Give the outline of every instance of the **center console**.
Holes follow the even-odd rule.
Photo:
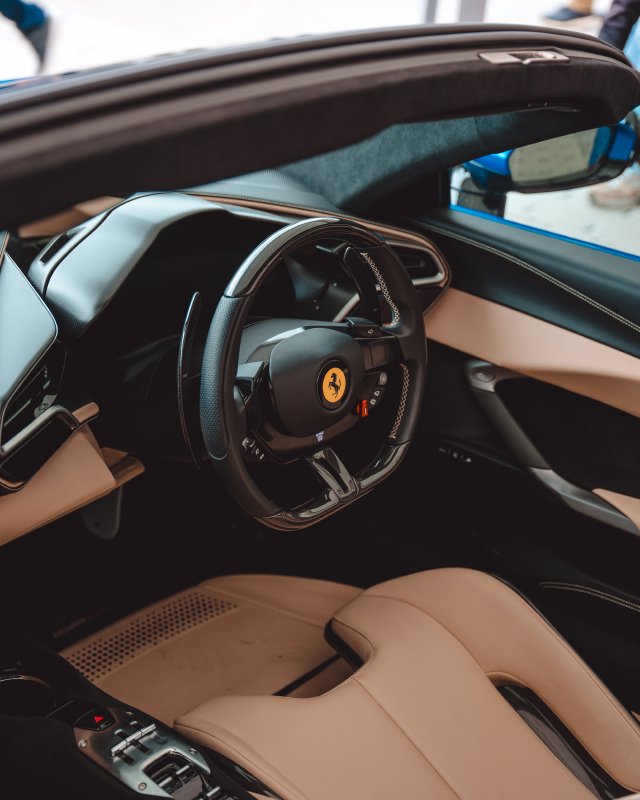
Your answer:
[[[236,795],[226,790],[216,778],[202,754],[168,727],[131,708],[96,706],[81,701],[73,700],[53,713],[57,718],[66,719],[72,726],[76,745],[84,755],[130,789],[141,794],[177,798],[181,800],[235,800]]]
[[[216,755],[196,746],[171,728],[137,709],[124,705],[96,688],[60,656],[27,639],[0,631],[0,743],[4,761],[13,767],[4,774],[3,789],[8,795],[22,798],[63,797],[67,800],[85,800],[89,795],[94,800],[117,800],[136,797],[171,797],[177,800],[252,800],[249,791],[274,797],[265,787],[227,759],[216,760]],[[34,770],[38,775],[38,781],[29,780]]]

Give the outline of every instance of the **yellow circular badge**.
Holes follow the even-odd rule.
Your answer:
[[[330,404],[335,404],[339,403],[345,393],[347,386],[347,379],[344,371],[337,366],[329,367],[323,377],[321,387],[324,400]]]

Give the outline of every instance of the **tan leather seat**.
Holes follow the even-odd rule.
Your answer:
[[[561,637],[525,600],[503,583],[483,573],[460,569],[445,569],[412,575],[376,586],[355,598],[334,616],[331,630],[360,656],[364,665],[343,683],[320,697],[305,699],[266,696],[219,698],[203,704],[178,719],[175,726],[190,738],[236,761],[287,800],[338,800],[406,798],[497,800],[501,798],[587,800],[593,795],[527,725],[495,687],[503,683],[528,687],[550,708],[602,768],[627,791],[640,791],[640,727]]]
[[[352,670],[324,641],[324,627],[333,613],[358,595],[362,590],[326,581],[271,575],[234,575],[214,578],[156,603],[124,618],[67,648],[61,654],[99,688],[171,725],[177,716],[205,700],[221,695],[253,695],[272,694],[305,677],[305,682],[290,692],[302,696],[321,692],[343,680]]]

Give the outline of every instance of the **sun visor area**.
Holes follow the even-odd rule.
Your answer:
[[[286,166],[280,170],[283,175],[298,180],[334,206],[355,213],[361,212],[383,198],[419,182],[429,175],[477,157],[582,130],[592,129],[599,125],[598,116],[586,111],[571,112],[555,109],[532,110],[393,126],[362,142]],[[379,167],[384,162],[384,171]]]

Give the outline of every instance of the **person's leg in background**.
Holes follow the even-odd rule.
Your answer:
[[[637,38],[637,31],[631,36],[632,29],[640,16],[640,0],[613,0],[610,9],[605,18],[599,34],[599,38],[623,50],[629,41],[629,47],[626,52],[632,63],[637,67],[639,62],[637,57],[640,53],[636,53],[636,57],[629,56],[629,49],[633,46],[632,41]],[[640,49],[636,46],[635,50]]]
[[[629,60],[637,69],[640,64],[640,23],[635,24],[640,17],[640,0],[613,0],[610,10],[606,16],[599,37],[606,41],[624,50]],[[591,202],[600,207],[621,210],[628,210],[640,204],[640,166],[636,163],[613,181],[595,186],[590,193]],[[636,127],[640,135],[640,123]],[[637,119],[639,109],[635,109]]]
[[[37,55],[40,69],[42,69],[45,60],[50,29],[50,17],[40,6],[34,3],[28,3],[21,0],[0,0],[0,14],[15,23],[17,27],[33,48]]]
[[[543,19],[551,24],[566,23],[571,23],[589,17],[593,15],[593,0],[570,0],[566,4],[545,15]]]

